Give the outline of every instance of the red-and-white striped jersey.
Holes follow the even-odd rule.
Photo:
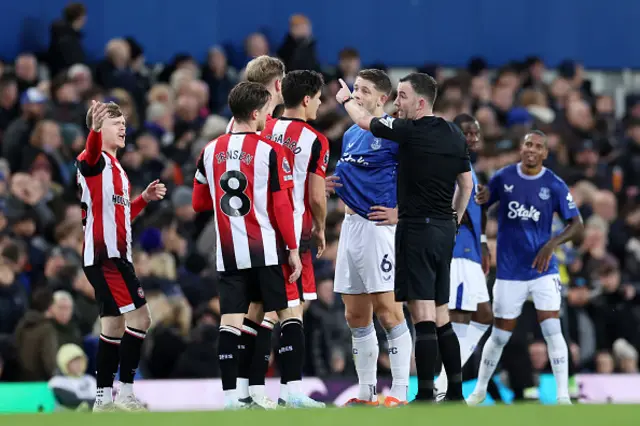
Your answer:
[[[293,192],[295,229],[296,237],[299,243],[310,241],[312,232],[313,223],[307,188],[308,184],[307,178],[309,173],[313,173],[325,179],[329,158],[329,144],[327,138],[303,120],[283,117],[275,120],[268,121],[265,128],[262,132],[262,136],[283,146],[285,154],[292,165],[294,185]]]
[[[293,180],[290,166],[280,147],[254,133],[233,133],[224,135],[209,143],[204,149],[197,165],[196,181],[209,186],[215,215],[217,244],[216,249],[217,271],[231,271],[257,267],[283,264],[287,261],[286,247],[277,228],[271,193],[293,187]]]
[[[132,262],[132,232],[131,228],[132,212],[132,206],[130,200],[130,184],[126,173],[116,158],[106,152],[102,152],[97,164],[91,165],[86,161],[87,152],[83,151],[77,158],[78,165],[77,182],[81,190],[81,204],[83,211],[84,241],[83,252],[84,266],[90,266],[109,258],[121,258]]]

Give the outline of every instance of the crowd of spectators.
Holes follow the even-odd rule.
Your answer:
[[[281,57],[288,69],[317,69],[326,79],[318,119],[312,124],[330,139],[332,166],[340,157],[342,133],[353,123],[335,101],[339,77],[351,85],[362,66],[357,48],[343,48],[334,67],[318,63],[311,23],[304,15],[292,16],[288,35],[276,50],[260,32],[246,37],[243,62],[231,64],[224,49],[213,45],[202,65],[189,55],[176,55],[172,62],[159,67],[145,64],[144,49],[133,37],[109,40],[100,63],[86,64],[80,36],[88,12],[80,3],[66,7],[62,18],[51,25],[51,46],[47,52],[23,53],[0,67],[0,380],[47,381],[56,373],[56,353],[64,343],[84,347],[91,361],[97,334],[98,311],[93,290],[81,269],[82,227],[76,187],[74,158],[83,150],[87,130],[83,121],[90,100],[116,101],[127,116],[127,145],[119,155],[137,196],[149,182],[159,177],[170,189],[166,201],[149,206],[134,225],[135,265],[153,314],[153,325],[144,347],[141,375],[152,378],[218,377],[216,347],[219,310],[214,254],[215,233],[210,215],[195,213],[191,206],[191,188],[196,156],[207,142],[222,134],[230,116],[226,101],[229,91],[242,77],[247,60],[267,53]],[[438,64],[426,64],[421,70],[436,77],[441,86],[434,113],[450,120],[463,111],[475,115],[482,126],[483,147],[472,159],[481,180],[486,182],[497,169],[519,160],[518,143],[526,131],[534,127],[548,133],[550,154],[545,164],[567,181],[586,223],[586,236],[580,246],[565,245],[559,252],[565,296],[563,318],[576,372],[637,372],[640,337],[640,97],[629,96],[623,120],[616,120],[615,104],[608,93],[593,93],[579,62],[563,61],[554,80],[545,80],[545,63],[535,56],[490,70],[481,56],[470,60],[468,67],[447,78]],[[319,299],[306,305],[307,375],[355,377],[351,356],[350,336],[340,299],[333,294],[333,277],[343,206],[339,200],[329,200],[326,253],[315,263]],[[536,374],[550,370],[545,345],[529,306],[510,345],[516,359]],[[384,333],[380,333],[380,374],[389,374]],[[495,252],[496,221],[491,219],[486,233]],[[275,362],[269,374],[278,374]],[[365,65],[384,69],[384,64]]]

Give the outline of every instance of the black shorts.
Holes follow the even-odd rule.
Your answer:
[[[247,313],[250,302],[262,302],[264,312],[280,311],[288,307],[286,287],[286,281],[282,265],[275,265],[232,271],[220,272],[219,292],[220,296],[220,308],[221,314]]]
[[[100,306],[100,316],[117,316],[138,309],[146,304],[145,296],[141,285],[136,275],[133,264],[124,259],[116,258],[111,258],[91,266],[85,266],[83,269],[88,280],[94,288],[96,296],[96,300]]]
[[[396,263],[395,286],[395,301],[433,300],[437,306],[448,304],[450,289],[450,267],[455,242],[456,228],[454,220],[436,219],[403,219],[398,222],[395,237]]]

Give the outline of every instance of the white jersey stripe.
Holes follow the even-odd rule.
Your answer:
[[[132,240],[131,217],[131,210],[129,188],[129,181],[126,173],[120,164],[121,163],[115,163],[121,176],[123,190],[124,196],[129,202],[125,204],[125,220],[126,240],[126,244],[127,250],[126,255],[128,262],[133,262],[132,255]]]
[[[268,216],[269,178],[269,167],[265,168],[255,167],[254,172],[254,190],[253,199],[255,207],[254,208],[255,215],[261,230],[265,261],[267,265],[278,264],[278,253],[276,241],[277,236]],[[255,160],[256,164],[262,163],[268,165],[272,149],[266,144],[262,143],[257,145],[254,162]]]
[[[203,163],[205,168],[207,183],[210,189],[213,203],[213,212],[217,212],[217,203],[215,191],[216,183],[214,180],[214,170],[213,170],[215,147],[216,149],[217,139],[206,146],[203,155]],[[217,271],[224,271],[224,264],[221,247],[221,240],[217,220],[215,222],[216,244],[216,265]]]
[[[114,165],[108,155],[102,154],[106,162],[102,175],[103,218],[103,224],[104,240],[109,258],[117,258],[121,257],[117,243],[117,227],[115,213],[115,205],[112,200],[114,193],[113,175],[114,171]]]
[[[85,265],[92,265],[94,261],[94,240],[93,235],[94,217],[92,213],[92,201],[88,185],[84,176],[78,171],[77,174],[77,178],[82,190],[81,201],[87,205],[86,220],[86,224],[84,228],[84,250],[83,257]]]
[[[316,134],[306,127],[301,132],[296,148],[301,150],[296,154],[295,158],[293,175],[294,181],[293,197],[294,203],[294,221],[296,236],[299,242],[301,237],[303,221],[303,216],[305,212],[305,194],[308,189],[306,184],[307,180],[309,164],[313,144],[317,137]]]
[[[251,268],[251,263],[248,238],[244,217],[229,217],[237,267],[239,269]],[[242,151],[242,147],[245,135],[231,135],[228,146],[228,152],[233,151]],[[241,171],[240,159],[235,159],[227,158],[226,163],[226,171],[234,170]],[[228,184],[233,187],[232,180]]]

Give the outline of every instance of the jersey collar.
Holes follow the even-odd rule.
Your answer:
[[[521,169],[522,164],[520,161],[516,166],[518,175],[522,178],[526,180],[535,180],[543,176],[546,171],[546,167],[543,166],[541,170],[538,174],[534,175],[533,176],[524,174]]]

